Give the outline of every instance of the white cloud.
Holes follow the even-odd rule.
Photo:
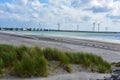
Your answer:
[[[59,22],[65,24],[65,23],[69,25],[73,24],[77,25],[79,22],[80,26],[86,26],[83,28],[87,29],[89,24],[90,25],[92,26],[93,21],[98,23],[102,21],[104,25],[104,27],[107,26],[113,26],[112,23],[112,19],[108,18],[109,16],[106,17],[106,15],[115,16],[120,16],[120,1],[113,2],[115,1],[111,0],[49,0],[48,3],[42,3],[38,0],[13,0],[12,3],[1,3],[0,6],[0,19],[5,19],[10,18],[17,19],[15,20],[26,22],[31,21],[35,23],[37,23],[41,22],[45,24],[46,23],[51,23],[55,24]],[[95,9],[97,13],[94,13]],[[84,10],[87,9],[89,10]],[[104,11],[107,10],[109,11]],[[117,24],[116,26],[118,26]],[[85,21],[86,20],[88,21]]]
[[[14,0],[11,2],[16,3],[17,3],[21,5],[27,5],[27,3],[31,0]]]

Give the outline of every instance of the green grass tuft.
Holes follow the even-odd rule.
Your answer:
[[[46,48],[43,50],[45,58],[49,60],[55,60],[59,61],[63,64],[68,64],[69,63],[69,59],[67,55],[63,52],[56,49],[48,48]]]
[[[3,62],[3,61],[0,57],[0,76],[2,74]]]
[[[16,61],[18,62],[14,64],[16,65],[14,66],[16,74],[21,77],[29,77],[33,75],[34,73],[34,65],[32,60],[30,56],[29,56],[26,52],[23,56],[21,61]]]
[[[44,77],[48,76],[48,68],[47,61],[44,57],[44,56],[39,57],[41,56],[37,56],[34,63],[35,63],[35,75],[38,76],[44,76]]]
[[[112,63],[112,65],[114,65],[116,67],[120,67],[120,62],[116,62],[118,63]]]
[[[63,67],[67,72],[72,73],[73,70],[71,65],[69,64],[65,65],[63,65]]]
[[[66,71],[70,73],[72,72],[72,68],[71,65],[74,64],[79,64],[83,66],[84,68],[88,68],[92,70],[90,71],[103,73],[107,73],[111,72],[111,65],[107,62],[104,60],[99,56],[90,53],[78,52],[80,53],[66,51],[66,52],[58,50],[58,49],[49,48],[41,49],[41,48],[36,46],[34,47],[28,47],[23,45],[19,46],[16,47],[16,46],[0,44],[0,74],[2,74],[4,72],[1,70],[6,69],[10,72],[10,74],[14,75],[18,75],[20,77],[24,77],[41,76],[48,76],[49,72],[48,74],[49,69],[48,66],[48,61],[56,61],[60,62],[60,66],[66,70]]]

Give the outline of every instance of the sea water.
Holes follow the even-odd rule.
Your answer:
[[[115,33],[113,32],[97,33],[83,32],[69,32],[55,31],[2,31],[0,32],[4,32],[11,33],[21,35],[27,34],[28,35],[38,35],[49,36],[53,36],[58,37],[56,36],[60,37],[64,37],[79,38],[85,38],[94,39],[109,40],[115,40],[120,41],[120,33],[118,32]]]

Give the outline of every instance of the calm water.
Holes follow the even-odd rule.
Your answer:
[[[74,37],[78,38],[80,37],[89,38],[102,39],[107,39],[112,40],[110,39],[115,40],[120,40],[120,33],[90,33],[76,32],[61,32],[57,31],[59,32],[55,31],[1,31],[4,32],[12,33],[19,34],[26,34],[39,35],[51,36],[55,36],[68,37],[72,37],[76,38]]]

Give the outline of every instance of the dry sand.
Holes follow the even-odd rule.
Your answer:
[[[78,52],[83,51],[81,52],[86,52],[96,54],[102,56],[102,58],[108,61],[109,62],[120,62],[120,44],[113,43],[107,42],[94,41],[94,40],[78,39],[69,38],[61,37],[55,37],[45,36],[41,36],[25,35],[19,35],[4,33],[0,33],[0,43],[2,44],[6,44],[21,45],[35,46],[35,45],[39,46],[43,48],[48,47],[56,48],[61,50],[65,50]]]
[[[109,62],[120,62],[120,52],[119,54],[120,48],[120,44],[109,42],[104,42],[92,40],[82,39],[67,38],[63,37],[56,37],[44,36],[38,35],[40,36],[30,35],[20,35],[4,33],[0,33],[0,43],[2,44],[6,44],[21,45],[36,46],[34,45],[41,46],[43,48],[48,47],[57,48],[61,50],[65,50],[78,52],[82,51],[83,52],[87,52],[99,55],[104,59],[108,61]],[[89,80],[89,79],[94,77],[95,78],[100,78],[106,75],[94,73],[82,72],[77,72],[79,73],[66,74],[62,75],[52,76],[48,78],[34,78],[32,79],[43,80]],[[9,80],[11,80],[10,78]]]

